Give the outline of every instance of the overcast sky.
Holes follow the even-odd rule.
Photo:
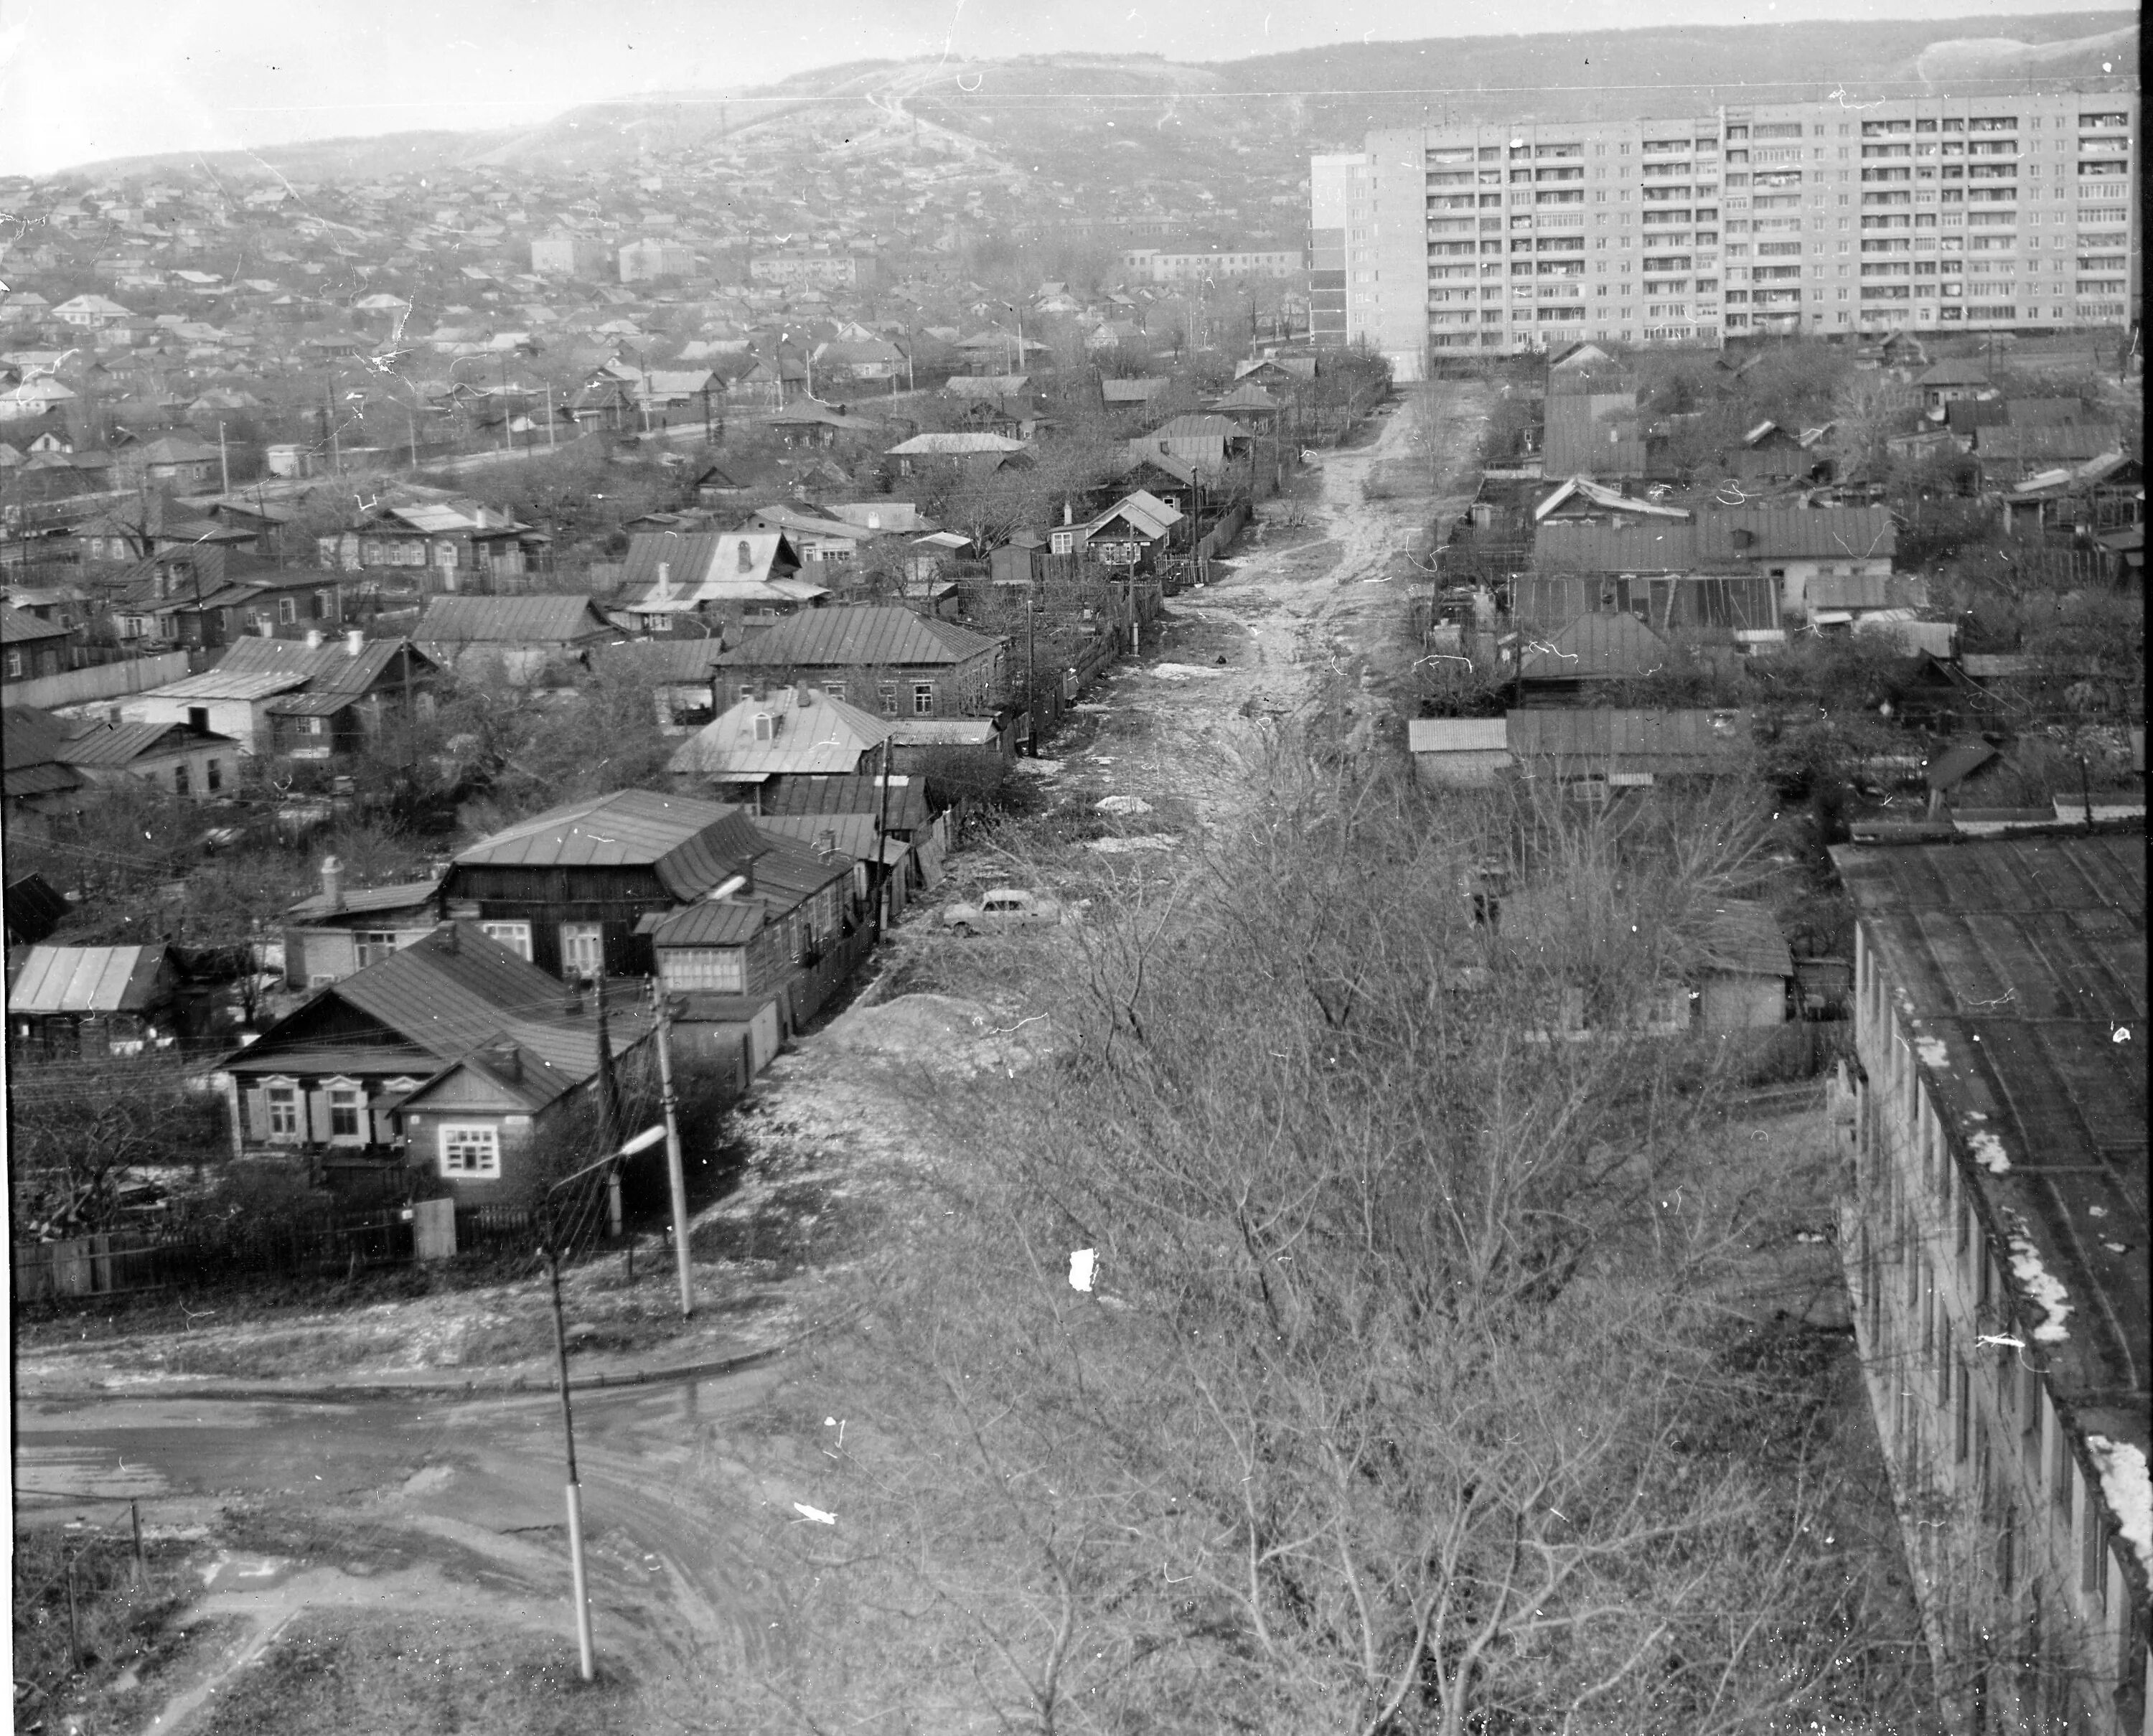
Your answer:
[[[1114,0],[0,0],[0,173],[36,173],[107,157],[436,127],[474,129],[538,120],[580,102],[667,89],[739,88],[851,59],[991,56],[1066,49],[1155,53],[1183,60],[1229,59],[1341,41],[1696,23],[1772,23],[1838,18],[2005,18],[2085,7],[2016,0],[1519,0],[1438,8],[1424,0],[1133,0],[1119,18]]]

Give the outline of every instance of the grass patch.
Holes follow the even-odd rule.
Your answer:
[[[781,1273],[832,1265],[863,1250],[883,1213],[872,1201],[843,1197],[822,1183],[804,1180],[778,1185],[742,1215],[713,1218],[696,1226],[690,1239],[691,1252],[697,1260],[719,1260],[775,1269]]]
[[[140,1694],[136,1683],[162,1670],[187,1643],[188,1635],[172,1622],[186,1601],[186,1562],[193,1545],[165,1540],[146,1545],[150,1583],[135,1586],[131,1540],[38,1526],[14,1532],[12,1567],[12,1628],[18,1728],[64,1728],[70,1719],[82,1730],[117,1728]],[[71,1643],[69,1606],[69,1566],[74,1585],[74,1640]]]
[[[578,1677],[573,1645],[557,1637],[457,1616],[359,1616],[340,1611],[301,1616],[264,1655],[257,1667],[241,1672],[220,1692],[201,1736],[282,1736],[293,1731],[335,1731],[348,1736],[603,1736],[634,1726],[632,1689],[608,1676],[588,1685]]]

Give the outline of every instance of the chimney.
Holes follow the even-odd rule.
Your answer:
[[[751,573],[755,566],[751,543],[743,538],[737,545],[737,562],[739,572],[745,573]]]
[[[816,690],[802,682],[796,690],[796,702],[798,709],[804,710],[812,708],[817,697]]]
[[[1073,524],[1073,502],[1068,499],[1064,500],[1062,522],[1066,527]]]
[[[442,951],[450,957],[457,955],[460,949],[460,934],[461,926],[458,923],[452,921],[445,925],[445,936]]]
[[[819,857],[827,863],[837,854],[837,838],[833,830],[826,829],[818,832],[815,836],[814,847]]]
[[[320,866],[321,895],[327,900],[330,910],[342,910],[344,907],[343,891],[343,865],[338,857],[331,855],[323,858]]]
[[[322,643],[322,632],[317,629],[310,629],[306,632],[304,642],[308,649],[318,649]]]
[[[520,1081],[522,1077],[520,1050],[512,1041],[504,1039],[486,1045],[481,1052],[489,1064],[514,1080]]]
[[[344,636],[347,653],[350,657],[356,658],[361,654],[364,645],[364,634],[362,629],[351,629],[347,630]]]
[[[655,584],[652,597],[652,601],[665,601],[670,598],[669,563],[662,561],[657,563]]]

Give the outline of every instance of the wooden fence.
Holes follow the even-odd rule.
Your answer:
[[[403,1206],[359,1214],[341,1213],[313,1222],[230,1228],[195,1234],[123,1229],[47,1243],[17,1244],[10,1247],[13,1293],[18,1301],[60,1301],[171,1289],[192,1290],[251,1278],[331,1275],[413,1259],[412,1211]]]

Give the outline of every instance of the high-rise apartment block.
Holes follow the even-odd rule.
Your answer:
[[[1524,121],[1371,132],[1362,155],[1316,157],[1311,166],[1312,298],[1343,297],[1344,341],[1367,341],[1407,379],[1449,354],[1519,353],[1581,339],[1710,344],[1763,333],[1852,336],[1900,328],[1937,333],[2119,328],[2138,318],[2141,267],[2135,155],[2139,104],[2135,91],[2068,91],[1721,108],[1704,115],[1616,121]]]

